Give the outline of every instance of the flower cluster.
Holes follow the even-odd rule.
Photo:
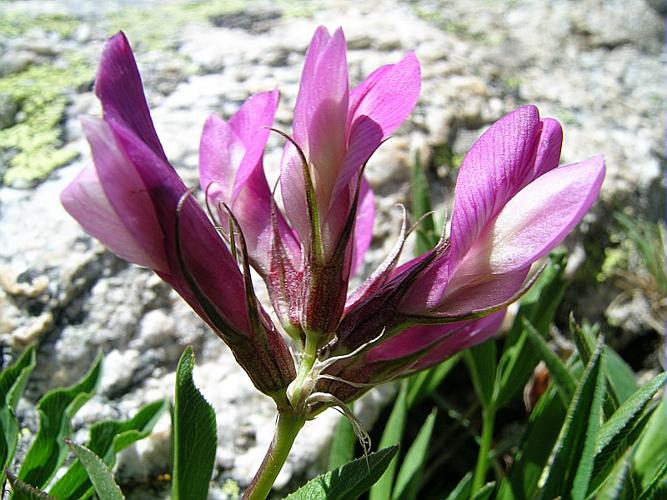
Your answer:
[[[82,118],[94,161],[62,193],[63,206],[90,233],[123,259],[152,269],[178,292],[230,348],[257,388],[275,399],[280,409],[297,409],[304,415],[323,406],[351,401],[373,385],[429,367],[467,347],[480,343],[497,331],[506,307],[530,286],[530,266],[557,246],[596,200],[605,174],[601,156],[558,168],[562,138],[561,126],[554,119],[541,119],[535,106],[522,107],[496,122],[474,144],[460,167],[449,232],[432,251],[398,265],[406,234],[406,222],[394,250],[361,287],[348,296],[348,283],[370,245],[374,215],[373,193],[362,172],[370,156],[408,117],[419,98],[420,67],[412,52],[398,62],[378,68],[353,90],[349,89],[344,33],[339,29],[332,35],[322,26],[316,32],[307,51],[291,134],[278,131],[286,140],[280,172],[281,211],[264,173],[263,155],[280,97],[276,90],[252,95],[228,121],[212,115],[204,126],[200,148],[200,180],[209,210],[208,217],[169,163],[154,129],[131,48],[122,32],[110,39],[105,49],[94,89],[103,107],[103,118]],[[277,325],[255,297],[250,268],[262,277],[268,288]]]

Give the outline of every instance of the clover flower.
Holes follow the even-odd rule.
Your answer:
[[[399,240],[385,262],[355,291],[348,296],[348,279],[359,267],[370,244],[374,214],[373,193],[362,172],[371,155],[406,119],[418,100],[421,68],[411,52],[398,62],[381,67],[350,92],[344,35],[340,28],[332,35],[322,26],[314,34],[306,55],[291,134],[273,129],[286,139],[279,179],[284,211],[279,208],[264,172],[263,155],[279,100],[278,90],[253,94],[228,121],[213,115],[205,123],[200,145],[200,187],[205,194],[208,217],[168,162],[154,128],[131,49],[122,32],[110,39],[105,49],[94,89],[103,107],[103,118],[82,118],[94,161],[61,193],[63,206],[91,234],[122,258],[152,269],[176,290],[230,348],[257,388],[275,399],[279,413],[278,429],[288,424],[290,440],[306,420],[331,405],[342,408],[372,386],[432,366],[459,351],[488,339],[498,331],[507,307],[532,284],[531,267],[564,239],[596,200],[605,174],[602,156],[558,167],[563,133],[557,121],[541,117],[535,106],[523,106],[490,126],[468,152],[459,171],[449,231],[430,252],[398,265],[408,230],[405,216]],[[252,286],[251,267],[264,279],[280,328],[292,338],[293,350],[257,299]],[[253,490],[259,499],[275,469],[270,451]]]

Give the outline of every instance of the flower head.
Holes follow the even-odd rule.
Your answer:
[[[241,272],[234,257],[168,161],[156,133],[143,92],[141,81],[131,49],[124,35],[120,33],[110,39],[105,48],[96,81],[95,91],[102,104],[104,118],[83,118],[82,124],[91,147],[93,162],[62,192],[61,199],[67,211],[91,234],[122,258],[152,269],[175,289],[229,346],[258,389],[270,395],[283,393],[296,374],[288,346],[255,298],[248,277]]]
[[[348,282],[369,247],[374,214],[372,191],[363,176],[364,167],[375,150],[403,123],[417,102],[421,73],[414,53],[376,70],[353,90],[349,89],[345,42],[342,29],[332,34],[320,26],[308,47],[295,109],[292,134],[276,131],[287,140],[280,168],[280,187],[284,211],[279,208],[264,172],[263,155],[280,97],[276,90],[253,94],[228,121],[212,115],[204,126],[200,147],[200,183],[211,217],[207,217],[169,163],[154,129],[130,46],[122,33],[112,38],[105,49],[95,88],[103,108],[103,119],[82,119],[94,160],[61,195],[64,206],[84,228],[122,258],[150,268],[172,286],[230,347],[257,387],[304,417],[318,410],[320,402],[350,402],[373,385],[429,367],[463,349],[482,342],[497,332],[507,306],[528,288],[530,267],[564,239],[597,199],[604,175],[604,162],[600,156],[579,163],[558,167],[563,133],[557,121],[540,117],[535,106],[524,106],[496,122],[475,143],[463,161],[456,186],[450,232],[434,249],[399,266],[399,259],[407,233],[406,220],[394,250],[374,273],[348,298]],[[288,345],[255,296],[250,275],[251,267],[264,279],[279,322],[301,352],[299,376]]]

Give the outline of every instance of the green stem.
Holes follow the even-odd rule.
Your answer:
[[[493,406],[483,408],[482,413],[483,422],[482,425],[482,432],[479,452],[473,480],[471,494],[477,492],[484,484],[488,467],[488,458],[492,443],[496,411]]]
[[[248,488],[243,495],[243,500],[265,500],[270,492],[273,485],[288,456],[297,435],[305,423],[305,418],[296,415],[284,413],[279,413],[275,435],[260,467]]]

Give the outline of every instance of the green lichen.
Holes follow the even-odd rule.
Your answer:
[[[23,35],[32,30],[37,30],[48,33],[55,33],[61,38],[70,38],[80,24],[80,20],[75,17],[62,14],[46,14],[32,15],[17,11],[7,11],[0,14],[0,37],[15,38]]]
[[[44,178],[53,170],[73,160],[78,153],[63,147],[62,124],[69,95],[84,83],[92,81],[93,73],[92,68],[81,59],[69,59],[63,66],[43,65],[31,66],[25,70],[0,79],[0,94],[4,99],[13,102],[17,110],[15,122],[11,126],[0,130],[0,157],[5,168],[3,182],[7,185],[33,185]]]

